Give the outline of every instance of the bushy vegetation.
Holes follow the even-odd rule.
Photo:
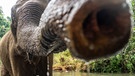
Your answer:
[[[5,18],[1,7],[0,8],[0,40],[2,36],[10,29],[9,26],[11,22],[11,21],[10,17]]]
[[[132,7],[134,15],[133,14],[134,21],[135,19],[135,0],[131,0],[132,2]]]
[[[69,50],[66,50],[66,51],[56,54],[54,54],[54,63],[53,61],[54,64],[53,69],[56,71],[80,71],[81,69],[82,68],[83,68],[85,63],[71,56]]]

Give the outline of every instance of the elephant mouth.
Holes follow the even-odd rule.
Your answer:
[[[93,1],[95,2],[88,1],[82,4],[80,8],[77,8],[77,11],[72,13],[72,20],[67,23],[68,27],[66,28],[70,31],[68,31],[68,36],[70,39],[71,40],[70,45],[70,51],[72,55],[78,58],[83,59],[87,61],[97,58],[111,55],[123,48],[128,41],[130,36],[131,28],[131,15],[129,9],[130,9],[128,5],[125,1],[125,0],[114,1],[109,0],[109,1],[98,2],[98,0]]]

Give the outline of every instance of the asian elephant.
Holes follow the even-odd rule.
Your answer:
[[[101,57],[105,57],[113,54],[124,47],[124,46],[128,41],[130,36],[131,28],[131,15],[129,6],[126,0],[18,0],[12,8],[12,12],[11,16],[12,20],[11,26],[11,30],[6,33],[3,37],[0,42],[0,56],[2,63],[1,72],[1,76],[37,76],[35,75],[44,76],[48,76],[46,75],[52,76],[52,69],[53,57],[52,53],[55,53],[63,51],[68,48],[69,48],[72,55],[83,60],[87,61]]]

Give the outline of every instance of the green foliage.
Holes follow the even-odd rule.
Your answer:
[[[59,54],[54,54],[54,58],[53,62],[54,60],[53,65],[54,70],[58,70],[59,68],[59,71],[76,71],[81,70],[81,68],[84,63],[84,62],[81,61],[77,59],[72,57],[69,51],[70,50],[66,50],[66,51],[58,53]]]
[[[135,21],[135,0],[131,0],[132,2],[132,9],[134,13],[133,17]]]
[[[9,26],[11,22],[11,18],[9,17],[5,18],[3,14],[2,8],[0,6],[0,38],[11,28]]]

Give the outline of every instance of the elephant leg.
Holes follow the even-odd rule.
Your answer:
[[[8,71],[4,66],[2,63],[1,68],[1,76],[10,76]]]
[[[48,68],[49,76],[50,76],[54,75],[53,74],[52,70],[53,71],[52,67],[53,65],[53,53],[49,55],[48,58],[48,64],[49,70]]]
[[[41,57],[41,59],[38,64],[37,66],[36,75],[43,76],[47,76],[47,57]]]
[[[47,57],[45,57],[45,56],[41,58],[41,59],[38,65],[37,64],[38,67],[36,73],[37,71],[37,75],[42,76],[48,76],[49,73],[49,76],[52,76],[52,70],[53,58],[53,54],[51,54]]]

